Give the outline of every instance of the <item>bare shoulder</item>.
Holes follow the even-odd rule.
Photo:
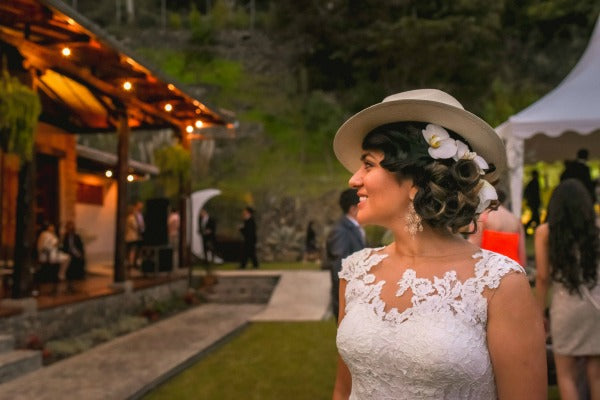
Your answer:
[[[528,316],[529,319],[532,313],[536,313],[535,301],[526,275],[517,271],[512,271],[503,276],[498,287],[495,290],[489,302],[489,318],[492,319],[498,316],[509,317],[511,316],[518,319]]]
[[[535,232],[535,236],[538,237],[547,237],[549,233],[549,228],[548,223],[543,223],[536,228]]]

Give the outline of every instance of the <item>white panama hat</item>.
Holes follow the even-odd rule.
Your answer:
[[[410,121],[432,123],[453,131],[465,139],[474,151],[486,160],[487,164],[493,164],[496,169],[485,176],[486,180],[493,181],[499,178],[506,168],[506,152],[503,142],[495,130],[479,117],[465,110],[461,104],[452,96],[440,90],[434,89],[419,89],[399,93],[388,96],[382,102],[364,109],[351,117],[338,129],[333,142],[335,155],[344,167],[354,174],[361,166],[362,142],[365,136],[376,127],[389,123]]]

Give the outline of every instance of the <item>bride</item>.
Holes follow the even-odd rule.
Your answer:
[[[394,242],[386,247],[361,250],[344,259],[340,275],[340,307],[337,344],[340,355],[333,399],[547,399],[545,346],[543,324],[522,267],[505,256],[478,248],[462,238],[457,232],[476,220],[483,211],[497,205],[497,195],[491,183],[505,170],[505,151],[501,140],[489,125],[463,108],[453,97],[439,90],[423,89],[393,95],[353,116],[340,127],[334,140],[334,150],[339,161],[351,172],[350,186],[357,189],[360,200],[357,219],[359,223],[380,225],[394,232]]]

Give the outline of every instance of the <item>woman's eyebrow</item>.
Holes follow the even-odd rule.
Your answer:
[[[362,154],[360,159],[361,161],[365,161],[365,159],[371,155],[371,154],[372,153],[366,152]]]

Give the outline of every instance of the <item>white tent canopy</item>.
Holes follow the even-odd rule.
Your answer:
[[[523,164],[538,161],[556,161],[575,158],[576,151],[581,148],[588,149],[592,158],[600,157],[600,17],[599,17],[585,52],[568,76],[553,90],[536,102],[513,116],[495,129],[505,141],[507,151],[512,209],[515,214],[520,215],[523,179]]]

